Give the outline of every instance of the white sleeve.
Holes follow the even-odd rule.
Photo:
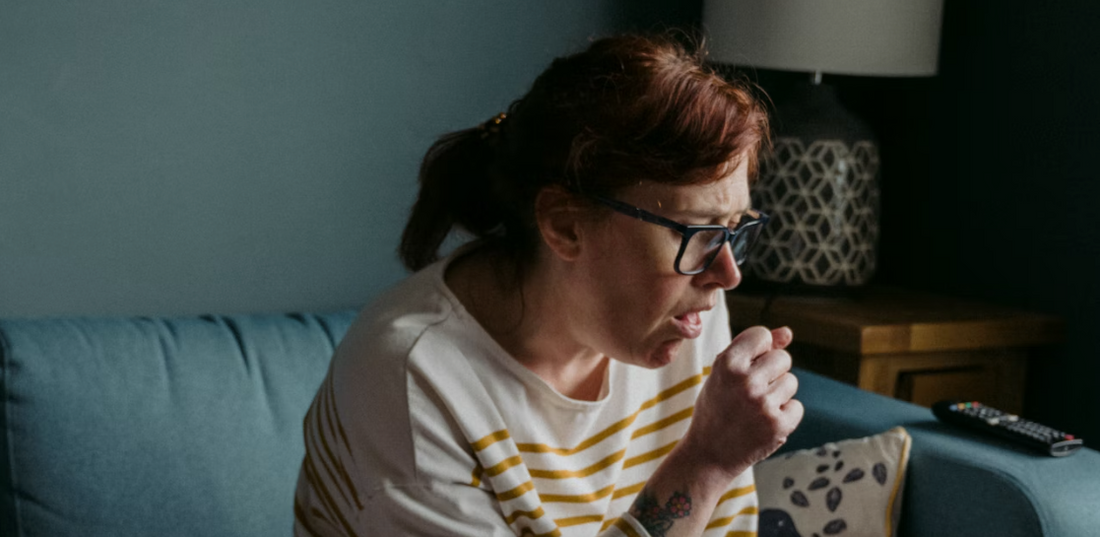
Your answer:
[[[605,531],[601,533],[598,537],[651,537],[647,530],[633,516],[628,513],[624,513],[619,520]]]
[[[515,533],[504,521],[490,492],[467,486],[437,485],[430,486],[390,487],[381,492],[364,513],[364,532],[359,535],[446,536],[472,537],[477,536],[500,537],[514,537]],[[619,521],[597,537],[651,537],[644,527],[630,514],[624,513]]]
[[[410,407],[403,407],[400,387],[385,390],[376,384],[375,391],[348,389],[346,378],[328,377],[306,419],[306,453],[295,499],[295,536],[372,536],[376,535],[481,537],[514,535],[499,510],[499,504],[492,492],[471,484],[471,468],[475,466],[460,439],[452,437],[453,422],[420,400],[424,393],[414,390],[408,394]]]
[[[365,531],[360,535],[443,536],[473,537],[482,536],[498,537],[514,536],[512,529],[506,524],[497,506],[497,502],[491,492],[465,485],[447,484],[427,484],[429,485],[386,486],[367,501],[359,519]]]

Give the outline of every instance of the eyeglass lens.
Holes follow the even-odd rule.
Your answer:
[[[725,241],[726,233],[719,229],[714,230],[702,230],[692,235],[684,249],[684,253],[680,260],[680,271],[687,273],[703,271],[717,256]],[[731,249],[735,260],[738,265],[742,265],[747,258],[748,251],[764,226],[753,225],[740,230],[731,241]]]

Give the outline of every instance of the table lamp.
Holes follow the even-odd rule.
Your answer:
[[[838,101],[836,87],[823,82],[823,74],[881,77],[933,76],[937,70],[943,0],[705,0],[703,20],[710,60],[718,64],[808,73],[807,82],[793,91],[789,100],[777,103],[773,119],[774,151],[763,159],[760,176],[753,193],[753,203],[773,217],[746,265],[746,276],[768,285],[802,289],[854,288],[867,284],[876,271],[879,230],[878,143],[871,129]]]

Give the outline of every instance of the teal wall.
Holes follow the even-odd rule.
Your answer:
[[[355,307],[405,274],[393,252],[413,198],[419,158],[438,134],[473,125],[504,109],[554,57],[583,47],[590,36],[692,22],[700,3],[614,0],[516,1],[184,0],[173,2],[114,0],[9,2],[0,2],[0,316],[223,313]]]

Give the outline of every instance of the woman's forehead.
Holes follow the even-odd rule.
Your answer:
[[[630,200],[643,209],[665,213],[676,213],[688,215],[720,217],[743,213],[751,207],[748,181],[747,166],[742,163],[720,180],[698,184],[676,185],[651,181],[643,181],[636,185],[624,189],[623,195],[624,199]]]

